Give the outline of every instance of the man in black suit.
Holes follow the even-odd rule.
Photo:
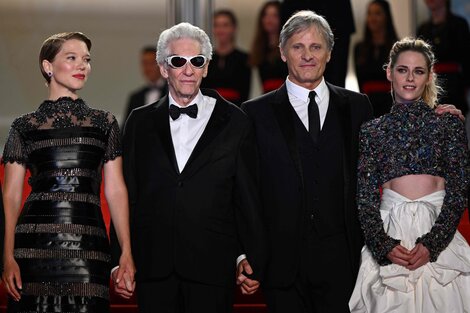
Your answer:
[[[352,9],[351,0],[283,0],[281,7],[281,22],[284,24],[291,15],[300,10],[311,10],[324,17],[329,21],[335,37],[335,48],[332,52],[332,58],[334,61],[329,65],[324,74],[326,80],[334,85],[344,87],[347,72],[350,40],[350,36],[355,32],[355,26],[353,13]]]
[[[131,94],[125,109],[122,126],[124,124],[130,113],[134,109],[141,106],[155,102],[168,93],[168,90],[166,80],[161,75],[160,70],[156,62],[156,48],[152,46],[146,46],[141,50],[140,59],[140,64],[142,73],[146,81],[146,85]]]
[[[326,82],[323,76],[327,64],[330,60],[334,39],[330,26],[324,18],[311,11],[300,11],[291,17],[283,26],[280,36],[281,58],[287,63],[289,72],[285,84],[278,89],[253,100],[244,103],[242,107],[254,122],[260,161],[260,188],[270,252],[263,288],[269,313],[301,312],[336,313],[349,312],[348,303],[356,278],[363,241],[356,209],[356,166],[358,155],[358,135],[361,124],[372,117],[372,109],[367,96],[341,88]],[[240,275],[239,280],[248,283],[252,281]]]
[[[157,59],[162,75],[168,82],[170,92],[157,102],[134,110],[127,119],[123,139],[123,151],[124,173],[129,193],[132,248],[137,270],[136,283],[139,312],[195,312],[216,313],[231,312],[234,281],[236,276],[236,258],[242,252],[246,253],[252,267],[246,266],[247,261],[241,262],[239,272],[242,268],[258,282],[262,277],[266,243],[261,218],[256,176],[258,163],[253,127],[247,116],[238,108],[224,99],[213,90],[200,90],[201,79],[206,76],[212,48],[209,38],[203,30],[188,23],[181,23],[162,32],[157,45]],[[116,285],[116,292],[127,294],[121,282]]]

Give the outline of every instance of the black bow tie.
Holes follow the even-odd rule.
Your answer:
[[[178,119],[181,114],[185,114],[192,118],[197,118],[198,108],[196,104],[190,105],[191,106],[181,108],[176,106],[172,104],[169,108],[169,113],[170,117],[174,120]]]

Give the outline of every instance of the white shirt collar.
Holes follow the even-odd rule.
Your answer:
[[[197,95],[187,106],[195,104],[197,104],[198,110],[197,118],[193,120],[196,120],[210,118],[210,117],[215,106],[216,105],[217,99],[212,97],[203,95],[200,89]],[[169,97],[169,105],[174,105],[181,108],[182,106],[176,103],[174,99],[171,95],[171,93],[168,93]],[[181,119],[178,119],[174,121],[170,119],[171,122],[175,122],[179,120]]]
[[[288,93],[289,93],[297,98],[302,100],[306,102],[307,104],[309,101],[309,94],[311,90],[305,88],[290,81],[289,77],[287,77],[286,82],[286,86]],[[324,77],[322,77],[322,79],[320,83],[314,90],[320,102],[327,96],[328,90]]]
[[[193,104],[197,104],[198,108],[198,109],[202,109],[202,107],[204,104],[204,97],[201,91],[202,90],[199,90],[197,96],[186,106],[189,106]],[[174,105],[180,108],[184,106],[178,104],[174,99],[171,94],[171,92],[169,92],[169,105]]]

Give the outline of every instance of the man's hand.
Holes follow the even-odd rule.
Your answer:
[[[247,277],[247,276],[243,274],[245,273],[249,275],[253,274],[253,271],[247,259],[243,259],[238,265],[237,270],[236,284],[240,286],[241,293],[247,295],[251,295],[255,293],[258,289],[260,285],[260,283],[256,280],[251,279]]]
[[[409,264],[405,267],[410,270],[415,270],[420,267],[426,264],[430,261],[430,253],[428,249],[421,243],[419,243],[410,251],[411,259],[409,260]]]
[[[124,255],[120,257],[119,267],[111,273],[112,279],[114,283],[114,291],[120,296],[125,299],[131,298],[135,289],[135,282],[134,277],[135,273],[135,269],[132,257],[124,256]]]
[[[460,120],[465,121],[465,118],[461,110],[457,109],[454,105],[448,104],[441,104],[436,107],[435,112],[436,113],[440,115],[444,114],[445,113],[449,113],[458,117]]]

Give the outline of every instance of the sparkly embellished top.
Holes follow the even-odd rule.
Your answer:
[[[74,100],[68,97],[62,97],[54,101],[47,100],[42,103],[36,111],[21,116],[14,120],[11,127],[2,158],[2,163],[15,162],[28,165],[29,155],[32,151],[41,148],[41,145],[47,145],[47,141],[36,141],[28,137],[28,133],[38,130],[69,129],[71,130],[80,128],[99,129],[105,139],[105,142],[95,143],[101,146],[105,151],[103,161],[106,162],[114,159],[122,154],[120,145],[119,128],[117,120],[111,113],[91,108],[80,98]],[[64,145],[78,143],[83,143],[79,140],[95,140],[90,138],[85,138],[78,136],[65,136],[59,144]]]
[[[428,174],[445,178],[445,189],[446,193],[441,211],[429,233],[423,235],[416,241],[421,243],[429,249],[431,262],[436,260],[441,251],[445,249],[453,237],[466,204],[466,194],[468,183],[468,167],[467,142],[464,125],[457,117],[447,114],[438,116],[424,101],[420,100],[413,103],[404,104],[398,103],[394,104],[390,113],[366,123],[362,126],[360,134],[360,154],[358,166],[358,203],[359,217],[364,234],[366,244],[379,264],[384,265],[391,264],[386,256],[394,247],[400,243],[400,238],[391,238],[385,232],[379,209],[381,199],[379,187],[394,178],[412,174]]]

